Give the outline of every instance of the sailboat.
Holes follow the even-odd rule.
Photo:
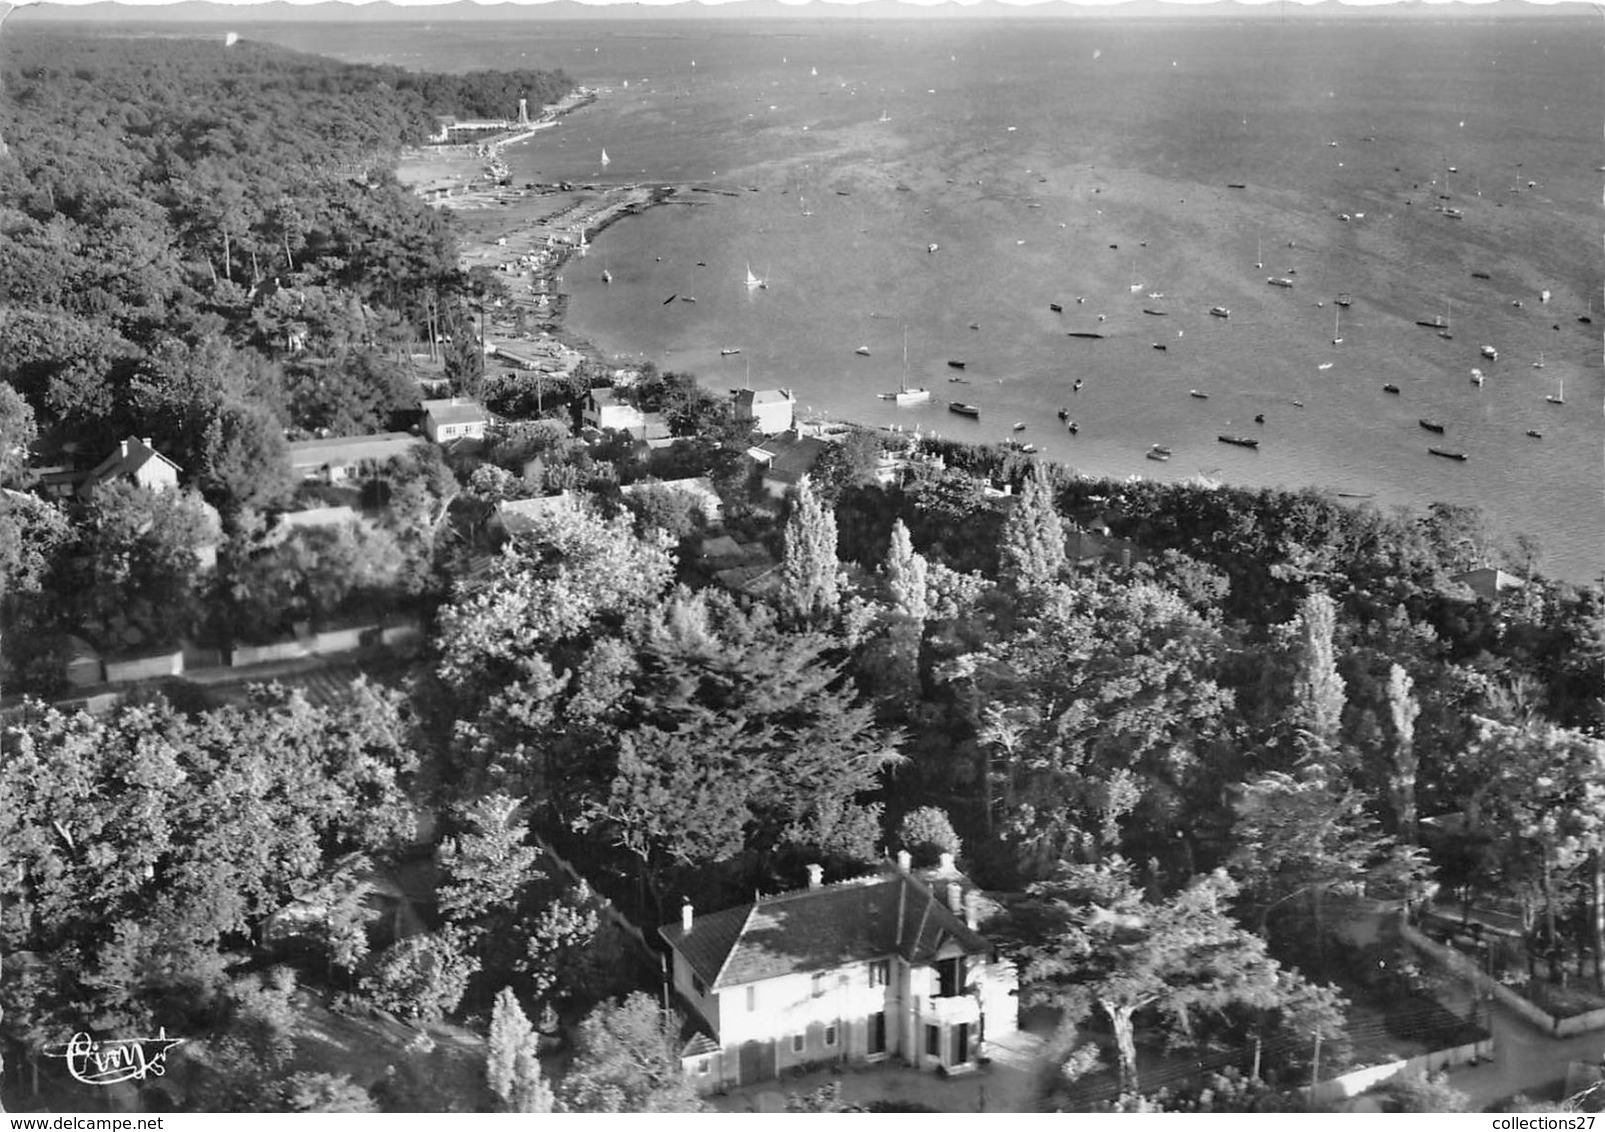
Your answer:
[[[749,262],[746,271],[745,285],[749,290],[762,289],[767,289],[767,281],[756,276],[752,271]]]
[[[1263,269],[1262,237],[1257,237],[1257,244],[1256,261],[1253,265],[1255,269]]]
[[[1564,404],[1564,380],[1560,379],[1558,385],[1557,393],[1546,397],[1546,401],[1553,404]]]
[[[601,274],[601,279],[604,284],[610,284],[613,278],[610,270],[605,266]]]
[[[583,255],[587,253],[589,248],[586,238],[586,231],[583,225],[579,229],[579,236],[577,246],[578,252]]]
[[[811,67],[810,74],[811,77],[818,77],[817,67]]]
[[[600,165],[605,169],[610,163],[610,159],[604,146],[601,152],[600,161]]]
[[[891,120],[884,108],[878,121],[881,123],[885,123]]]
[[[894,401],[900,407],[929,401],[931,397],[930,391],[923,387],[910,388],[907,384],[907,331],[905,326],[904,333],[903,362],[903,372],[897,391],[880,394],[882,399]]]
[[[1343,343],[1343,338],[1341,335],[1341,325],[1340,327],[1342,307],[1338,307],[1335,311],[1334,337],[1332,341],[1332,345],[1339,345]]]
[[[1540,349],[1540,355],[1538,360],[1532,364],[1532,368],[1539,369],[1545,368],[1542,351]]]

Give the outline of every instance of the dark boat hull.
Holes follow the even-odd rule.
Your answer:
[[[1222,434],[1218,438],[1220,442],[1246,448],[1257,449],[1259,445],[1259,440],[1252,438],[1239,437]]]
[[[974,418],[978,418],[980,413],[979,409],[973,406],[961,403],[950,403],[948,406],[949,411],[958,415]]]
[[[1435,422],[1424,419],[1420,419],[1418,423],[1422,428],[1435,433],[1441,434],[1445,431],[1445,427],[1440,423]]]
[[[1433,455],[1457,461],[1464,461],[1468,458],[1464,452],[1460,452],[1448,450],[1436,447],[1429,447],[1428,451]]]

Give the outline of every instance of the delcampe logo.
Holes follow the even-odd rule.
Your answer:
[[[108,1085],[166,1075],[165,1060],[169,1052],[184,1039],[168,1038],[163,1027],[156,1037],[96,1040],[87,1032],[76,1032],[64,1046],[46,1050],[46,1056],[65,1059],[70,1076],[87,1085]]]

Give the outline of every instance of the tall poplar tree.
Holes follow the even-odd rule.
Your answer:
[[[802,624],[821,624],[834,616],[840,605],[840,566],[837,556],[837,527],[834,515],[826,509],[805,476],[798,484],[784,534],[784,552],[780,570],[781,587],[779,597],[782,610],[789,619]]]
[[[1044,465],[1036,463],[1004,525],[1000,550],[999,575],[1001,581],[1022,593],[1040,588],[1056,580],[1067,566],[1064,528],[1056,507]]]
[[[1327,594],[1316,591],[1307,595],[1301,606],[1299,619],[1301,636],[1294,687],[1294,700],[1288,719],[1295,732],[1295,743],[1302,759],[1328,759],[1337,753],[1342,714],[1346,699],[1345,683],[1337,671],[1334,652],[1335,603]]]
[[[1386,694],[1393,736],[1388,782],[1388,794],[1397,824],[1397,835],[1402,842],[1414,843],[1416,835],[1416,813],[1415,790],[1419,760],[1414,747],[1415,722],[1420,713],[1420,707],[1412,695],[1413,683],[1409,675],[1401,666],[1394,664],[1390,668]]]
[[[506,1111],[522,1113],[548,1113],[552,1111],[553,1099],[552,1091],[542,1078],[538,1057],[538,1038],[511,988],[505,987],[496,995],[487,1046],[486,1061],[487,1083],[501,1101]]]
[[[893,525],[890,544],[884,567],[886,580],[895,612],[911,621],[923,624],[930,613],[927,589],[927,563],[924,557],[914,550],[910,534],[902,519],[897,519]]]

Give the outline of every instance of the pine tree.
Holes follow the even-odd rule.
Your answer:
[[[1040,588],[1056,580],[1067,566],[1064,528],[1054,502],[1053,491],[1042,464],[1036,463],[1026,480],[1020,495],[1004,524],[999,563],[999,580],[1022,593]]]
[[[507,1111],[523,1113],[548,1113],[552,1111],[552,1091],[543,1080],[538,1059],[538,1038],[511,988],[505,987],[496,996],[487,1048],[486,1065],[487,1082]]]
[[[833,617],[840,605],[840,567],[837,557],[837,528],[834,515],[824,507],[805,476],[798,484],[785,530],[779,599],[783,612],[794,621],[806,624],[816,624]]]

